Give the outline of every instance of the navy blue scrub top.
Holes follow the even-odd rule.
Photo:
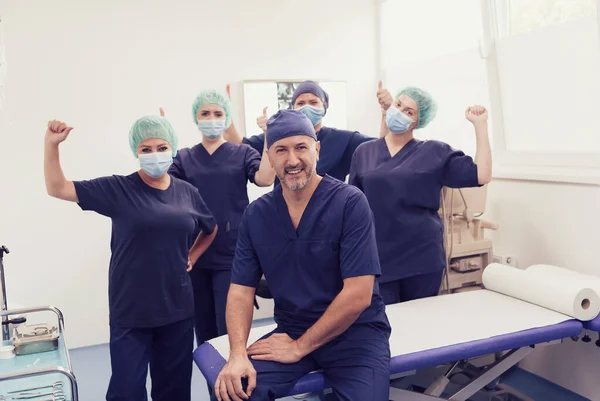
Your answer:
[[[209,209],[215,217],[219,228],[212,244],[199,259],[195,267],[214,270],[230,270],[232,265],[238,233],[238,227],[243,213],[249,202],[247,191],[247,181],[254,183],[255,175],[259,168],[261,160],[261,155],[249,146],[244,144],[238,145],[224,142],[211,156],[201,143],[191,148],[186,148],[179,151],[169,172],[174,176],[190,183],[197,188]]]
[[[282,191],[281,185],[252,203],[245,212],[242,220],[232,273],[232,283],[255,288],[264,273],[275,302],[274,316],[277,325],[292,337],[299,337],[320,318],[343,287],[343,280],[352,277],[368,275],[380,276],[380,265],[378,259],[372,214],[365,196],[358,190],[329,176],[324,176],[312,196],[303,214],[297,230],[294,229]],[[376,279],[371,304],[353,324],[369,324],[388,331],[388,322]]]
[[[109,301],[110,325],[114,327],[137,328],[157,327],[194,317],[194,308],[192,285],[187,269],[188,255],[199,231],[209,235],[213,232],[216,222],[196,188],[183,181],[172,177],[170,185],[166,190],[157,189],[145,184],[137,172],[127,176],[114,175],[90,180],[74,182],[75,187],[81,209],[94,211],[112,219],[111,252],[109,275]]]
[[[366,136],[356,131],[349,131],[326,127],[322,127],[317,134],[318,139],[320,143],[320,153],[317,165],[317,174],[322,176],[329,175],[341,181],[345,181],[350,169],[352,157],[357,147],[363,143],[375,140],[376,138]],[[264,146],[264,133],[247,138],[243,138],[243,142],[251,146],[262,154]],[[276,185],[280,182],[276,178]]]
[[[350,173],[349,184],[354,185],[364,192],[374,213],[380,262],[382,269],[381,283],[383,283],[423,274],[438,272],[445,268],[445,252],[443,246],[443,227],[439,212],[442,186],[453,188],[472,187],[478,186],[477,166],[472,158],[442,142],[432,140],[424,141],[412,139],[392,158],[384,138],[374,141],[358,148],[354,156]]]

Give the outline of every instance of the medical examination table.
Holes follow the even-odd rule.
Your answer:
[[[392,329],[390,340],[391,355],[390,368],[391,378],[402,376],[419,369],[454,363],[454,368],[463,360],[495,354],[495,361],[448,398],[439,398],[440,391],[431,391],[435,396],[390,387],[390,400],[416,401],[441,400],[465,401],[492,382],[509,369],[517,364],[538,346],[551,344],[578,335],[585,326],[582,322],[557,312],[492,291],[482,290],[438,296],[389,306],[386,310]],[[229,345],[227,335],[214,339],[198,347],[194,353],[194,360],[209,384],[213,387],[219,373],[229,356]],[[329,388],[323,376],[320,372],[312,372],[300,379],[289,395],[295,395],[316,392]],[[249,345],[274,329],[275,325],[252,328],[249,339]],[[600,329],[600,317],[591,322],[585,322],[589,330]]]

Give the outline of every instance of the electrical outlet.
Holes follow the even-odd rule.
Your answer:
[[[497,263],[514,267],[517,267],[517,263],[516,259],[512,256],[495,255],[494,254],[492,259],[494,263]]]

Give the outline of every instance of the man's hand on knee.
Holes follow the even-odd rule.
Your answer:
[[[285,333],[275,333],[267,338],[257,341],[246,350],[253,360],[270,361],[286,364],[291,364],[299,361],[307,354],[299,349],[298,342],[294,340]]]
[[[256,371],[246,355],[231,355],[228,361],[221,371],[215,383],[214,393],[219,401],[237,401],[248,400],[256,387]],[[247,379],[248,383],[246,391],[243,390],[242,381],[243,378]]]

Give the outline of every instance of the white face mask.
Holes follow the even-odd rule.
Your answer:
[[[408,131],[411,125],[414,121],[410,117],[403,113],[395,106],[390,106],[386,113],[386,123],[389,129],[392,134],[402,134]]]
[[[198,127],[204,136],[210,139],[214,139],[222,135],[225,129],[225,120],[210,119],[212,120],[198,120]]]
[[[173,159],[172,152],[170,150],[162,152],[157,152],[142,154],[138,155],[140,166],[150,177],[156,178],[160,177],[165,174],[173,163]]]

